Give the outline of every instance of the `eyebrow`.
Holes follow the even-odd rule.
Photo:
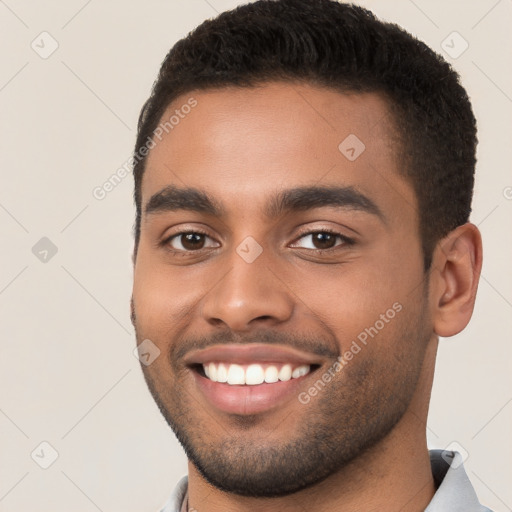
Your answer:
[[[268,200],[263,211],[268,218],[275,218],[285,213],[324,207],[334,207],[361,211],[378,217],[385,224],[386,218],[376,203],[353,187],[327,186],[310,186],[292,188],[277,192]],[[181,188],[173,186],[168,186],[152,196],[145,207],[144,211],[146,215],[182,210],[193,211],[219,217],[225,216],[226,211],[223,205],[203,191],[192,187]]]

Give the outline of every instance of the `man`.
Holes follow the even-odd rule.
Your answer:
[[[425,432],[438,338],[452,336],[464,329],[472,314],[482,262],[481,237],[477,227],[468,222],[474,181],[476,126],[468,97],[450,66],[430,49],[395,25],[382,23],[365,9],[328,0],[259,0],[205,22],[170,50],[139,120],[134,169],[136,209],[132,319],[139,343],[151,343],[161,355],[141,369],[156,403],[183,446],[189,460],[188,477],[180,482],[163,511],[399,511],[483,511],[455,452],[428,451]]]

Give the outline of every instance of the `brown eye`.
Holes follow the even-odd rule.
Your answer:
[[[321,232],[312,234],[312,241],[315,248],[320,249],[327,249],[335,246],[336,242],[336,236],[330,233],[324,232]]]
[[[341,245],[353,245],[354,241],[353,240],[338,233],[327,231],[314,231],[312,232],[306,233],[300,237],[294,245],[303,248],[315,250],[328,250]]]
[[[173,249],[177,251],[190,252],[208,247],[214,246],[213,241],[206,234],[198,232],[181,232],[172,236],[166,241],[171,247]]]
[[[185,234],[180,235],[182,245],[185,249],[190,250],[199,249],[204,246],[204,235],[197,233],[191,233]]]

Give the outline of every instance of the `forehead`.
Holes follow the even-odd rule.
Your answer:
[[[268,196],[278,190],[311,185],[353,187],[393,214],[403,213],[404,203],[414,207],[415,199],[412,187],[398,174],[397,139],[387,100],[375,93],[348,94],[310,85],[277,82],[250,88],[225,88],[203,91],[194,91],[178,98],[168,107],[159,124],[165,128],[148,155],[142,186],[142,207],[155,194],[169,185],[202,189],[234,211],[241,208],[245,211],[262,206]]]

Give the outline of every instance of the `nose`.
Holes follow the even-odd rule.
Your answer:
[[[251,263],[246,262],[235,251],[219,275],[223,276],[211,290],[204,296],[201,310],[203,318],[210,324],[217,326],[223,324],[235,331],[246,331],[255,327],[259,324],[273,326],[286,321],[292,316],[294,305],[292,292],[278,272],[270,267],[268,259],[262,255]]]

